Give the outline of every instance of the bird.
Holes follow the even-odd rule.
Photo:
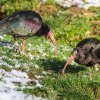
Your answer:
[[[5,34],[13,36],[15,42],[16,50],[17,48],[20,52],[20,53],[24,54],[25,53],[25,49],[26,41],[29,37],[36,36],[40,37],[41,36],[45,36],[49,38],[47,39],[50,39],[53,44],[54,48],[54,52],[57,53],[57,49],[56,40],[55,40],[53,32],[51,31],[49,26],[45,23],[43,22],[42,18],[37,12],[30,10],[18,10],[20,11],[16,11],[8,15],[0,21],[0,32],[1,36],[3,34]],[[22,48],[20,48],[19,43],[18,45],[17,39],[19,39],[19,37],[22,41]]]
[[[98,65],[100,64],[100,40],[93,38],[86,38],[84,39],[78,43],[74,49],[73,50],[72,54],[69,58],[65,64],[63,69],[62,70],[62,74],[64,74],[66,68],[71,62],[71,61],[75,60],[76,63],[87,66],[89,69],[89,66],[94,66],[94,69],[97,73],[98,69]]]

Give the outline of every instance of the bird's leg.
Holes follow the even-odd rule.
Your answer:
[[[22,52],[20,53],[25,54],[25,52],[26,40],[24,38],[22,41]]]
[[[91,73],[91,71],[89,67],[88,68],[88,79],[91,80],[92,80]]]
[[[17,52],[21,52],[21,49],[19,43],[17,41],[15,36],[13,36],[14,38],[15,50]]]
[[[94,67],[95,72],[96,72],[100,69],[98,69],[98,64],[95,64]]]

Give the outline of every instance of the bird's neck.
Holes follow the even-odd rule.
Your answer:
[[[34,35],[39,36],[48,35],[50,30],[47,25],[43,24],[39,31]]]

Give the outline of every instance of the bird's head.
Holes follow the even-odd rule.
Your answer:
[[[71,55],[67,61],[66,64],[67,62],[67,66],[68,65],[75,59],[79,57],[79,53],[77,49],[74,49]]]
[[[62,71],[63,74],[65,70],[68,65],[69,65],[74,59],[76,63],[77,62],[81,61],[81,62],[86,58],[84,57],[88,56],[88,50],[80,48],[81,47],[78,47],[74,48],[74,49],[71,56],[69,58],[64,66],[64,67]]]
[[[37,34],[37,36],[42,36],[43,34],[46,38],[50,39],[54,47],[54,51],[56,55],[57,53],[57,46],[56,41],[54,37],[54,35],[50,30],[49,26],[45,23],[44,22],[40,30]]]
[[[90,50],[88,50],[87,48],[84,49],[84,48],[76,47],[76,48],[74,48],[73,53],[72,55],[76,53],[75,58],[74,58],[77,63],[78,61],[83,61],[85,59],[85,57],[89,55],[89,52]],[[77,53],[76,52],[77,52]]]
[[[62,73],[63,75],[66,68],[76,57],[78,53],[78,52],[75,48],[75,51],[74,49],[72,54],[67,61],[64,66],[63,71],[62,69]]]

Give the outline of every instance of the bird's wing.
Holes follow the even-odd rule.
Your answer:
[[[94,38],[87,38],[83,40],[76,45],[76,47],[84,47],[82,46],[87,45],[94,44],[92,45],[100,43],[100,40],[98,40]]]
[[[98,58],[100,62],[100,42],[95,48],[93,51],[93,55],[97,58]]]
[[[23,19],[25,20],[17,18],[13,20],[11,20],[10,27],[13,32],[14,33],[22,35],[32,35],[38,32],[42,25],[40,24],[42,23],[37,22],[37,19],[33,18],[35,19]]]
[[[14,15],[10,14],[12,15],[8,16],[3,20],[2,19],[1,25],[7,27],[7,29],[10,29],[12,33],[10,34],[14,34],[23,36],[28,35],[32,35],[39,31],[40,27],[41,29],[42,23],[41,25],[42,21],[41,21],[37,18],[32,18],[32,16],[28,16],[20,15],[16,14],[18,15]]]

